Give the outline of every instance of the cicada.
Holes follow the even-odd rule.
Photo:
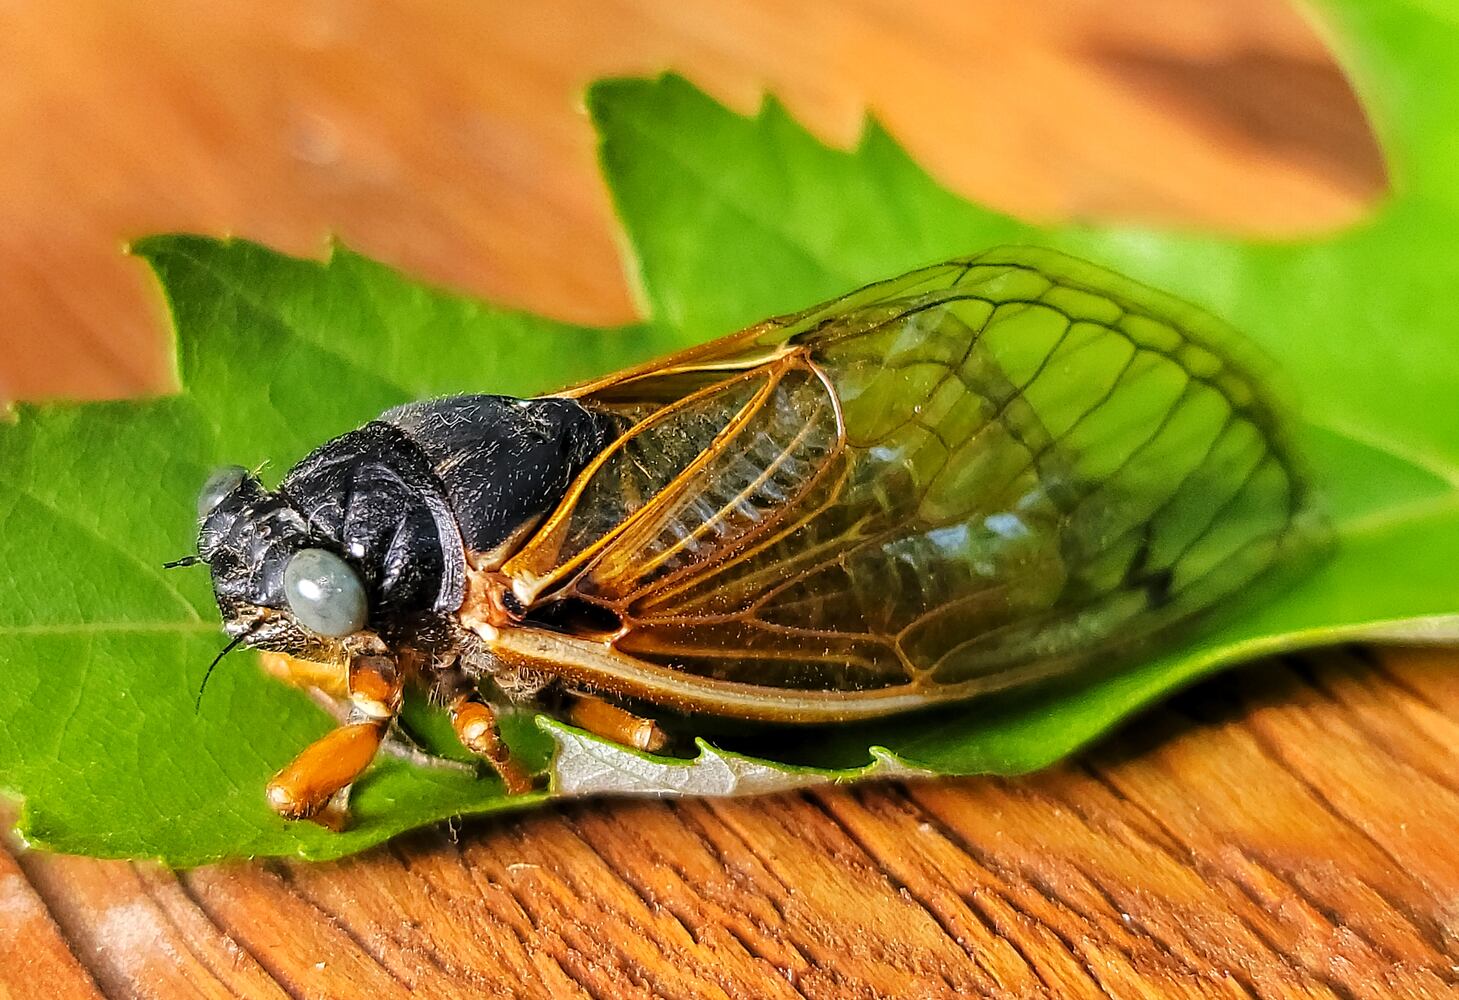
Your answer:
[[[1241,592],[1283,559],[1311,502],[1251,346],[1198,309],[1099,268],[1047,250],[1003,248],[911,272],[643,366],[533,399],[471,394],[405,404],[309,453],[271,490],[239,467],[216,473],[200,499],[199,557],[210,565],[216,598],[232,641],[279,654],[293,680],[337,694],[348,714],[272,779],[266,798],[282,816],[303,819],[336,807],[390,734],[408,687],[423,690],[448,712],[459,741],[493,767],[511,793],[533,786],[499,735],[496,713],[509,703],[535,707],[627,746],[662,749],[667,717],[816,725],[912,712],[1082,672],[1160,640]]]

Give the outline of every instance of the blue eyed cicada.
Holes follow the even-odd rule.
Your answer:
[[[911,712],[1072,674],[1158,644],[1282,563],[1311,504],[1247,345],[1196,308],[1049,250],[1001,249],[915,271],[641,367],[540,398],[461,395],[403,405],[313,451],[272,490],[239,468],[215,474],[200,500],[199,556],[210,565],[217,600],[232,639],[272,653],[292,680],[337,694],[349,716],[274,777],[268,801],[285,817],[328,816],[389,735],[407,687],[421,688],[447,709],[461,743],[490,763],[513,793],[533,785],[499,737],[493,705],[526,704],[638,749],[661,750],[676,728],[706,717],[802,726]]]

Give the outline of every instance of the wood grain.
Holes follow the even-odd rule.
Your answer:
[[[341,864],[247,863],[173,873],[146,866],[0,850],[0,997],[945,997],[1439,997],[1459,995],[1459,767],[1459,677],[1452,652],[1350,650],[1260,665],[1197,686],[1069,763],[1027,779],[886,783],[748,800],[594,802],[418,834]],[[237,233],[309,253],[333,230],[364,251],[436,281],[572,319],[609,322],[632,315],[577,93],[593,76],[676,67],[741,110],[771,88],[828,141],[849,143],[870,106],[941,179],[965,194],[1038,218],[1108,216],[1286,234],[1355,220],[1384,183],[1369,133],[1344,83],[1294,13],[1270,0],[1034,0],[977,4],[632,2],[515,4],[430,0],[406,8],[369,0],[214,5],[162,0],[148,5],[68,4],[0,6],[0,330],[0,395],[103,397],[166,390],[168,368],[156,295],[116,247],[127,237],[168,228]]]

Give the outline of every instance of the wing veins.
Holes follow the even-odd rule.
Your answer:
[[[790,452],[810,435],[814,425],[813,420],[808,420],[806,424],[777,456],[774,462],[762,469],[757,477],[737,494],[722,505],[712,518],[707,518],[687,536],[657,556],[641,568],[641,574],[647,575],[683,550],[690,543],[700,538],[719,522],[728,511],[745,501],[781,468],[789,458]],[[818,405],[818,411],[827,405],[823,402]],[[793,503],[793,499],[788,499],[783,506]],[[805,495],[803,488],[796,496]]]
[[[710,579],[722,572],[758,555],[808,524],[839,501],[839,495],[844,483],[845,469],[842,473],[843,481],[833,488],[832,496],[812,510],[799,520],[781,527],[779,531],[767,538],[763,538],[753,547],[739,551],[727,550],[732,557],[723,561],[682,569],[651,585],[631,598],[636,602],[649,595],[662,600],[693,586]],[[824,475],[831,463],[827,462],[817,473],[818,477]],[[678,584],[672,587],[665,587],[669,584]]]
[[[768,371],[765,382],[720,430],[706,447],[667,486],[650,497],[643,506],[573,557],[531,581],[535,596],[588,564],[613,542],[634,526],[656,513],[676,494],[675,487],[707,464],[750,418],[773,390],[782,373],[778,368]],[[705,387],[676,403],[662,408],[624,433],[580,473],[569,492],[547,523],[534,534],[533,539],[512,561],[516,561],[532,550],[538,539],[549,537],[552,531],[565,528],[591,479],[612,456],[627,448],[628,443],[649,425],[667,419],[675,413],[740,381],[757,377],[757,370],[752,370],[723,382]],[[509,562],[506,568],[509,575],[516,576]]]

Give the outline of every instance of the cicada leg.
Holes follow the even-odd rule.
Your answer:
[[[531,791],[534,785],[531,775],[516,762],[500,733],[494,711],[474,688],[457,693],[447,705],[455,735],[468,750],[488,761],[501,778],[508,794],[515,795]]]
[[[667,736],[654,720],[638,716],[596,696],[576,693],[569,708],[569,720],[580,728],[614,742],[648,752],[654,752],[663,748],[667,742]]]
[[[344,821],[346,790],[372,762],[402,702],[402,681],[394,660],[383,656],[364,656],[354,659],[348,668],[347,691],[352,706],[351,721],[315,741],[275,775],[267,787],[267,801],[276,812],[288,819],[320,818],[328,827],[339,827]]]
[[[260,656],[263,667],[268,674],[285,683],[304,689],[316,689],[334,698],[345,698],[348,694],[348,670],[338,664],[315,662],[294,657],[283,653],[265,652]]]

